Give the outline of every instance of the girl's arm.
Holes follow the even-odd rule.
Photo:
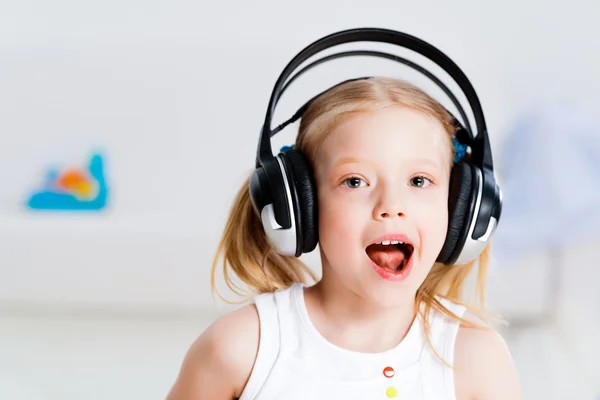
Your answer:
[[[510,352],[503,339],[497,332],[461,326],[457,336],[455,348],[455,387],[457,400],[521,400],[521,389],[515,366]]]
[[[178,376],[166,400],[230,400],[240,397],[250,375],[257,353],[259,337],[259,318],[255,307],[252,303],[217,320],[203,333],[195,341],[191,346],[184,359]]]

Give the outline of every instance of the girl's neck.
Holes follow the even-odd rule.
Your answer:
[[[382,307],[359,296],[348,288],[324,275],[322,279],[315,285],[305,289],[305,301],[308,314],[314,326],[325,339],[339,347],[354,351],[366,353],[376,353],[386,351],[398,345],[406,335],[411,327],[415,317],[414,299],[407,300],[392,307]]]

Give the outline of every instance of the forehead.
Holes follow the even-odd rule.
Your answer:
[[[450,162],[450,141],[447,133],[440,122],[422,112],[407,107],[393,106],[370,112],[358,113],[350,116],[330,132],[322,143],[317,156],[318,166],[330,167],[336,164],[342,158],[354,158],[367,161],[386,166],[394,167],[418,158],[432,161],[444,169]]]

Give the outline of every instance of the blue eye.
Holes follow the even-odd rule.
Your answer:
[[[345,186],[346,186],[353,189],[356,188],[367,185],[366,184],[366,182],[360,178],[356,177],[351,177],[343,181]],[[361,185],[362,182],[365,185]]]
[[[423,188],[428,186],[428,185],[432,183],[433,182],[429,179],[423,176],[417,176],[411,179],[411,185],[419,188]]]

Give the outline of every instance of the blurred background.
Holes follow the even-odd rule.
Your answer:
[[[253,166],[257,139],[273,84],[286,63],[308,43],[337,30],[370,25],[400,30],[422,38],[444,51],[461,67],[476,88],[485,111],[506,206],[495,243],[488,293],[489,306],[511,323],[502,330],[516,362],[526,399],[600,399],[600,271],[596,257],[600,240],[600,77],[600,3],[590,0],[481,2],[472,0],[403,2],[393,1],[216,2],[107,0],[100,2],[22,0],[0,2],[0,400],[165,399],[190,343],[216,318],[234,307],[213,298],[210,292],[210,264],[235,193]],[[454,111],[438,89],[413,71],[385,60],[356,58],[330,62],[306,74],[282,99],[274,120],[282,122],[310,96],[343,79],[364,75],[385,74],[413,80]],[[352,49],[381,49],[399,54],[430,68],[453,89],[457,86],[419,55],[385,46],[354,44]],[[274,139],[274,147],[294,143],[294,124]],[[303,258],[319,272],[315,253]]]

